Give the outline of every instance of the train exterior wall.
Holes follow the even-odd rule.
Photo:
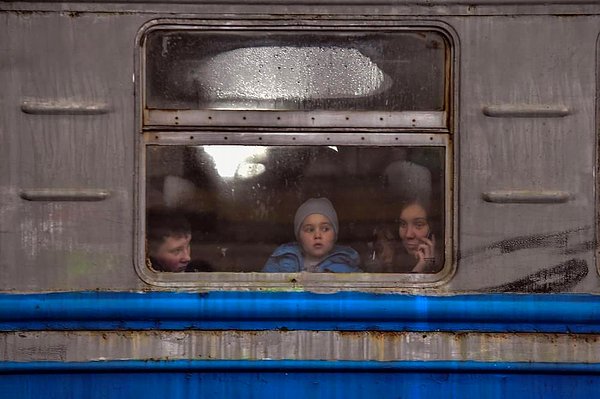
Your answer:
[[[2,85],[0,128],[0,397],[196,397],[262,397],[277,394],[293,397],[524,397],[591,397],[600,382],[599,351],[599,278],[596,255],[597,187],[597,86],[600,7],[592,1],[395,1],[310,2],[266,1],[250,5],[234,2],[0,2],[0,81]],[[295,284],[280,290],[205,290],[148,284],[137,274],[135,248],[139,243],[138,196],[140,144],[137,35],[146,23],[163,18],[193,20],[281,20],[282,24],[299,20],[374,21],[443,26],[455,40],[452,125],[453,237],[453,276],[435,287],[402,286],[364,292],[359,288],[324,293]]]

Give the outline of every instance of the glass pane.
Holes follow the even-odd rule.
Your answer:
[[[146,187],[148,256],[153,258],[152,268],[163,271],[280,272],[294,271],[404,273],[416,272],[431,273],[439,271],[443,265],[444,241],[445,149],[441,147],[272,146],[162,146],[147,146],[147,174]],[[308,198],[328,198],[330,205],[324,200],[313,201],[298,210]],[[180,253],[169,258],[164,252],[178,247]],[[164,244],[169,236],[174,236],[168,249]],[[310,215],[325,216],[315,221]],[[310,246],[313,239],[322,244]],[[191,255],[184,248],[189,242]]]
[[[446,40],[436,32],[295,32],[232,32],[160,30],[148,33],[146,44],[146,102],[149,109],[210,110],[226,109],[247,110],[336,110],[361,111],[444,111],[444,91]]]

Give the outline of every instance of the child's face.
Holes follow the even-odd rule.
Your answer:
[[[303,250],[304,254],[306,258],[316,260],[323,257],[332,251],[335,243],[335,234],[333,227],[328,218],[320,214],[311,214],[304,219],[300,228],[299,237],[299,241]]]
[[[190,256],[191,255],[190,248],[191,234],[180,236],[168,236],[157,249],[157,250],[150,254],[160,263],[163,271],[170,272],[181,272],[185,270],[191,259]]]

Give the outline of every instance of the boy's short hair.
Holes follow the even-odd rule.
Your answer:
[[[166,210],[148,210],[146,214],[146,238],[149,250],[156,250],[164,241],[167,237],[181,237],[191,235],[191,226],[189,222],[181,212]]]

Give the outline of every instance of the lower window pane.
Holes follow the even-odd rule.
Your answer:
[[[437,273],[444,265],[445,165],[445,148],[435,146],[409,147],[303,146],[238,146],[234,145],[174,146],[148,145],[146,149],[146,245],[149,268],[166,272],[262,272]]]

